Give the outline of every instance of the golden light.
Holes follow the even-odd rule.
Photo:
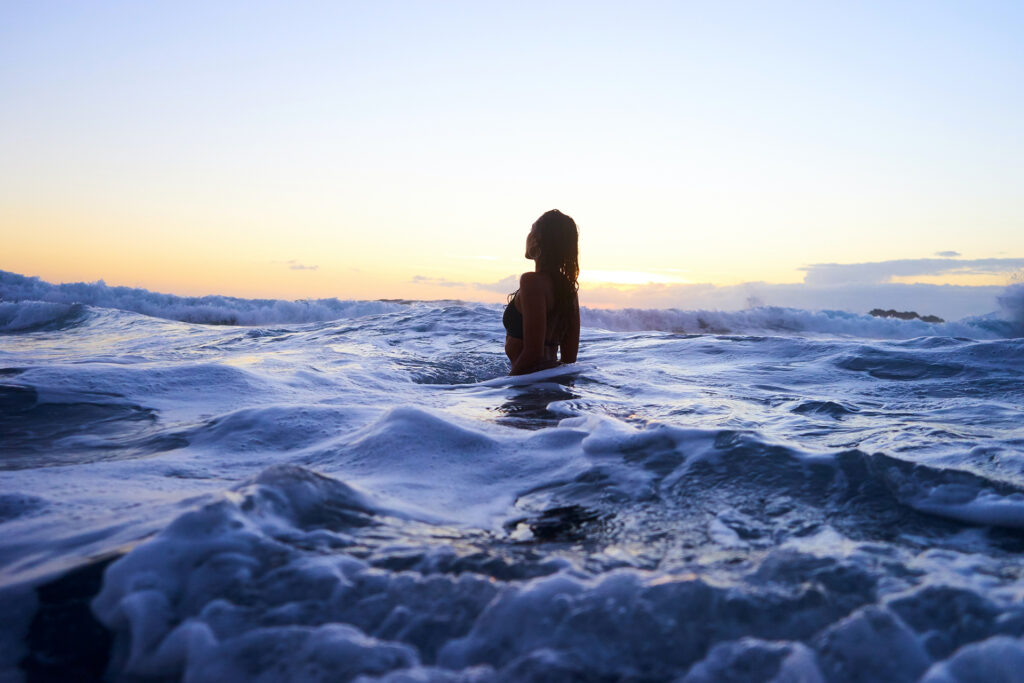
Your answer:
[[[692,282],[671,271],[658,272],[654,271],[604,270],[581,270],[579,279],[581,283],[598,284],[628,285],[663,284],[679,284]]]

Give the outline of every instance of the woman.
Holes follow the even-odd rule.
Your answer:
[[[558,352],[561,348],[560,363],[572,363],[576,361],[579,343],[580,322],[578,298],[578,229],[573,219],[557,210],[551,210],[542,215],[533,225],[526,241],[526,258],[535,261],[535,271],[522,273],[517,291],[511,295],[503,316],[503,322],[506,332],[505,351],[512,365],[509,375],[519,375],[559,365]]]

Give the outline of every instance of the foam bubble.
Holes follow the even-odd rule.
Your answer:
[[[976,681],[984,681],[988,683],[1013,683],[1021,679],[1021,673],[1024,669],[1024,639],[1001,636],[996,636],[982,642],[971,644],[956,652],[951,659],[932,666],[922,678],[920,683],[968,683]]]
[[[916,680],[927,668],[931,662],[916,636],[899,617],[887,610],[876,606],[869,606],[859,610],[829,628],[818,637],[818,647],[824,669],[832,680]]]
[[[712,648],[705,659],[695,665],[679,683],[716,683],[722,681],[741,680],[760,683],[786,683],[799,681],[803,683],[824,683],[814,652],[800,643],[761,640],[754,638],[745,638],[720,644]]]

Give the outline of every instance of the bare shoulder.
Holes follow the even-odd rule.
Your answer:
[[[525,293],[534,292],[540,292],[544,291],[545,280],[544,279],[544,274],[536,272],[525,272],[521,274],[519,285],[520,291]]]

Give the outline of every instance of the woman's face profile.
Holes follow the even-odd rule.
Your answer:
[[[527,236],[526,243],[525,258],[533,260],[537,258],[538,252],[537,226],[534,224]]]

